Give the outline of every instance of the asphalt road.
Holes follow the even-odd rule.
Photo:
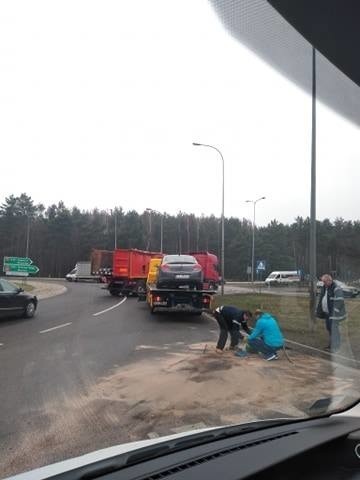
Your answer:
[[[96,283],[66,284],[68,291],[63,295],[40,301],[36,316],[32,319],[0,319],[0,458],[16,448],[18,436],[33,429],[46,428],[46,418],[43,414],[48,404],[57,404],[60,410],[62,400],[70,396],[85,395],[90,387],[114,369],[145,356],[150,359],[153,351],[146,346],[160,346],[170,343],[175,350],[177,345],[184,345],[215,339],[216,325],[204,315],[200,317],[185,315],[170,316],[165,314],[151,315],[146,304],[138,302],[136,298],[123,299],[111,296]]]

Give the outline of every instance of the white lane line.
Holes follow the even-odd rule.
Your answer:
[[[0,342],[0,346],[3,346],[5,344],[1,343]]]
[[[72,324],[72,322],[70,322],[60,325],[44,330],[40,331],[39,333],[41,334],[45,333],[61,328],[65,327]]]
[[[107,312],[113,309],[114,309],[119,306],[127,300],[127,297],[124,297],[120,302],[104,310],[93,314],[93,316],[97,316]]]

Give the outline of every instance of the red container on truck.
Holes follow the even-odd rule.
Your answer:
[[[103,282],[105,279],[102,277],[111,276],[112,272],[113,264],[113,251],[96,249],[93,249],[91,253],[91,271],[93,275],[99,275]]]
[[[210,252],[204,251],[202,252],[189,252],[189,254],[196,258],[197,261],[201,266],[203,270],[204,280],[204,289],[217,289],[220,283],[220,278],[218,270],[218,257]]]
[[[162,258],[163,254],[156,252],[151,252],[134,249],[116,249],[113,253],[112,276],[108,280],[108,288],[111,295],[128,294],[137,294],[146,290],[146,280],[148,275],[150,260],[153,258]]]

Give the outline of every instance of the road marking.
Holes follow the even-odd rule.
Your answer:
[[[45,333],[61,328],[65,327],[72,324],[72,322],[70,322],[60,325],[44,330],[40,331],[39,333],[41,334]]]
[[[120,302],[104,310],[93,314],[93,316],[97,316],[107,312],[114,309],[119,306],[127,300],[127,297],[124,297]]]
[[[0,346],[3,346],[5,344],[1,343],[0,342]]]

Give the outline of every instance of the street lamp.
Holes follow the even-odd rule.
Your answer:
[[[255,253],[255,211],[257,202],[266,198],[267,197],[263,196],[255,200],[246,200],[246,203],[252,203],[253,205],[253,218],[252,247],[252,269],[251,274],[252,282],[254,282],[254,273]]]
[[[117,209],[115,206],[114,215],[114,248],[116,251],[117,247]]]
[[[201,146],[211,148],[217,151],[219,154],[221,158],[222,162],[222,201],[221,224],[221,231],[222,229],[221,236],[221,295],[224,295],[224,159],[222,154],[220,150],[212,145],[204,144],[193,142],[194,147],[195,146]]]
[[[150,208],[146,208],[146,212],[147,210],[149,212],[150,226],[150,237],[151,235],[151,215],[152,213],[156,213],[160,215],[160,221],[161,219],[160,228],[161,229],[160,236],[160,253],[163,253],[163,225],[164,215],[158,211]]]
[[[30,217],[28,212],[27,215],[27,223],[26,240],[26,253],[25,255],[28,259],[29,255],[29,251],[30,233]]]

